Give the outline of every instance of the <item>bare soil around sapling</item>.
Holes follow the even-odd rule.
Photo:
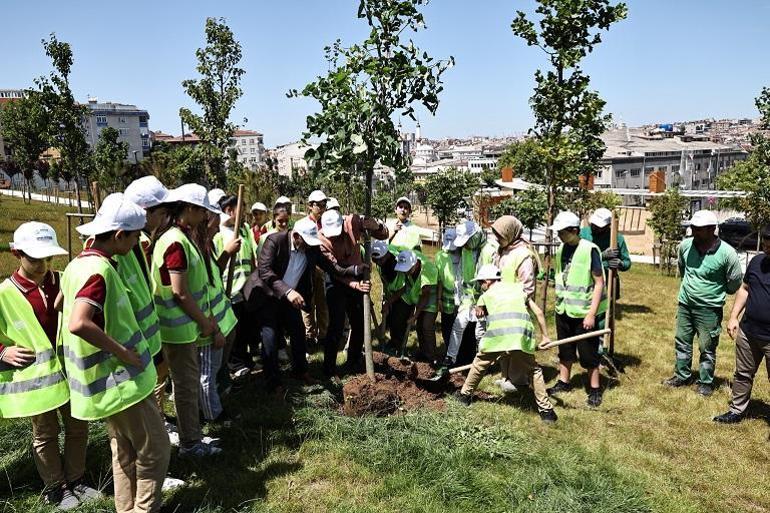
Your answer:
[[[366,375],[357,375],[343,385],[343,413],[348,416],[361,416],[366,415],[383,416],[396,415],[423,408],[438,411],[446,409],[445,396],[450,395],[462,387],[465,377],[462,373],[453,374],[447,379],[440,381],[431,381],[435,371],[429,363],[404,361],[381,352],[374,352],[373,357],[375,368],[375,381],[371,381]],[[485,396],[489,394],[477,393]]]

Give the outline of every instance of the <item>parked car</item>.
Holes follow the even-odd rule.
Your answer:
[[[732,246],[737,249],[757,249],[758,233],[745,219],[738,217],[731,217],[719,224],[719,237]]]

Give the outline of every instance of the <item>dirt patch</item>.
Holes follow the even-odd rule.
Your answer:
[[[384,353],[374,352],[373,357],[377,379],[373,382],[365,375],[356,376],[346,382],[343,388],[343,414],[350,416],[359,416],[366,415],[385,416],[399,414],[421,408],[427,408],[440,411],[446,408],[444,397],[462,388],[465,377],[465,373],[456,373],[441,381],[431,381],[435,371],[428,363],[403,361],[395,357],[390,357]],[[477,392],[476,397],[486,398],[490,395]]]

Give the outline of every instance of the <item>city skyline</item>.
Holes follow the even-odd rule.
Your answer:
[[[39,40],[53,32],[73,46],[75,62],[71,82],[78,101],[85,102],[89,94],[105,101],[135,104],[150,113],[150,129],[179,134],[178,107],[194,106],[182,89],[181,80],[195,77],[195,49],[203,45],[203,25],[207,16],[224,16],[243,46],[244,94],[231,117],[234,122],[264,133],[266,146],[274,146],[297,140],[304,128],[305,117],[317,108],[311,101],[286,99],[286,90],[300,87],[326,71],[322,47],[339,37],[346,43],[361,41],[365,24],[355,20],[356,0],[332,2],[258,2],[253,5],[236,2],[214,8],[200,2],[167,2],[132,21],[126,9],[111,5],[97,7],[87,2],[10,3],[5,9],[6,29],[0,36],[0,44],[15,51],[4,52],[0,60],[3,77],[0,88],[32,87],[33,79],[51,70]],[[770,70],[759,65],[769,49],[770,3],[759,0],[744,0],[739,11],[734,3],[648,0],[630,0],[628,18],[603,35],[604,42],[586,60],[586,70],[616,121],[636,125],[706,118],[757,117],[753,100],[763,86],[770,85]],[[460,0],[433,1],[424,11],[428,28],[414,38],[421,48],[437,59],[454,55],[458,64],[446,74],[445,88],[436,118],[419,111],[423,134],[428,137],[504,136],[525,133],[533,121],[527,100],[532,93],[534,69],[547,67],[544,55],[513,36],[509,26],[517,8],[530,12],[535,2],[484,1],[483,8],[468,11]],[[413,128],[412,120],[403,120],[405,131]]]

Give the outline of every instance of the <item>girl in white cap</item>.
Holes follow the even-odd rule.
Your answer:
[[[212,338],[216,347],[224,347],[225,339],[210,309],[210,277],[201,250],[193,240],[193,232],[200,224],[208,222],[208,211],[218,215],[222,212],[210,204],[204,187],[196,184],[186,184],[170,192],[169,216],[156,232],[152,250],[153,292],[160,322],[164,356],[168,362],[174,390],[174,399],[180,443],[180,456],[204,457],[219,454],[222,450],[211,444],[204,443],[199,416],[200,383],[199,346]]]
[[[93,238],[91,246],[70,262],[62,276],[63,317],[69,321],[62,329],[61,344],[70,391],[71,410],[73,417],[85,420],[105,419],[107,426],[112,454],[116,512],[121,513],[140,511],[159,511],[162,499],[161,492],[169,461],[169,440],[152,394],[157,380],[150,349],[127,294],[128,287],[116,270],[112,255],[126,255],[138,243],[140,231],[145,225],[145,211],[118,193],[106,197],[93,221],[77,228],[80,233]]]
[[[72,417],[69,402],[69,389],[55,350],[59,315],[54,305],[60,289],[60,274],[50,269],[52,257],[68,254],[58,245],[55,231],[49,225],[37,222],[28,222],[19,226],[15,232],[10,252],[19,260],[19,267],[11,276],[0,284],[0,396],[0,418],[30,417],[32,423],[33,455],[38,472],[45,485],[44,501],[62,511],[77,507],[80,502],[101,495],[83,482],[88,436],[88,422]],[[64,455],[60,455],[58,442],[60,430],[59,416],[65,428]]]

